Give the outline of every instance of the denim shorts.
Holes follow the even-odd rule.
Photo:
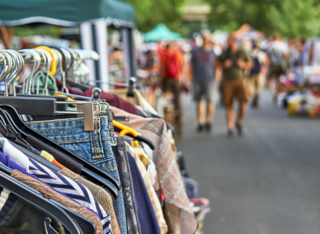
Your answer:
[[[116,161],[111,146],[109,132],[108,119],[105,115],[104,117],[95,118],[94,123],[94,132],[88,132],[84,131],[84,122],[83,118],[61,119],[55,120],[28,122],[28,126],[43,135],[52,140],[61,146],[73,152],[100,167],[111,174],[120,181],[119,171],[118,170]],[[126,216],[124,204],[122,188],[119,192],[119,197],[114,202],[114,207],[120,229],[122,234],[127,234]]]
[[[216,94],[216,86],[215,82],[193,82],[194,97],[194,101],[199,102],[202,100],[213,102]]]

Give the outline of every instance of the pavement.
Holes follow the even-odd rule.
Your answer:
[[[190,176],[199,183],[199,197],[204,197],[210,200],[211,211],[206,217],[204,225],[204,234],[320,234],[320,119],[314,119],[298,117],[289,117],[286,112],[273,104],[269,93],[264,90],[260,108],[255,110],[249,108],[245,123],[248,132],[246,136],[227,139],[224,112],[223,108],[218,108],[215,115],[213,133],[196,133],[196,118],[195,105],[192,101],[191,95],[183,95],[184,117],[184,136],[177,144],[178,149],[184,153]]]

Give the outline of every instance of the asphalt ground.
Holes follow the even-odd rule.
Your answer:
[[[315,119],[296,117],[288,117],[287,113],[273,104],[269,93],[264,91],[261,102],[261,107],[257,110],[249,109],[245,122],[245,126],[249,132],[243,137],[235,137],[229,140],[226,136],[225,112],[223,108],[218,107],[215,115],[213,132],[209,133],[196,133],[196,120],[195,103],[192,102],[191,95],[183,95],[184,119],[184,132],[183,137],[177,144],[179,150],[183,151],[191,178],[199,182],[199,197],[204,197],[210,200],[211,211],[206,217],[204,224],[204,234],[320,234],[320,119]]]

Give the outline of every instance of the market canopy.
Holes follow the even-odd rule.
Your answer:
[[[110,18],[128,22],[134,23],[134,10],[133,5],[116,0],[40,0],[0,0],[0,24],[5,25],[14,26],[40,22],[57,25],[70,26],[83,22],[100,18]]]
[[[149,42],[153,41],[170,40],[176,40],[182,37],[181,36],[181,35],[177,33],[175,33],[168,29],[165,24],[160,23],[162,24],[158,24],[155,28],[148,32],[144,34],[144,41],[148,41]]]
[[[236,31],[232,34],[236,37],[237,40],[241,40],[245,38],[252,39],[250,40],[263,39],[265,37],[264,33],[256,30],[248,24],[244,24]]]

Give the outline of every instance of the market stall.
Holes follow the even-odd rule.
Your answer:
[[[80,0],[76,2],[69,0],[65,1],[41,0],[30,1],[16,0],[8,1],[4,0],[0,0],[0,25],[13,26],[42,23],[69,27],[80,25],[81,31],[81,41],[83,49],[92,49],[98,52],[101,56],[98,62],[89,61],[87,65],[93,71],[90,75],[90,80],[99,80],[108,83],[108,64],[106,43],[107,31],[108,26],[113,25],[121,29],[124,47],[123,49],[126,56],[127,64],[129,64],[127,73],[129,77],[135,74],[133,37],[132,32],[134,25],[134,9],[132,5],[115,0],[96,0],[92,1]],[[107,91],[109,87],[107,83],[100,86],[103,90]]]
[[[265,37],[264,33],[259,31],[255,29],[251,26],[248,24],[244,24],[236,31],[235,31],[233,35],[235,36],[237,40],[241,40],[246,38],[247,39],[255,40],[260,39],[264,39]]]

